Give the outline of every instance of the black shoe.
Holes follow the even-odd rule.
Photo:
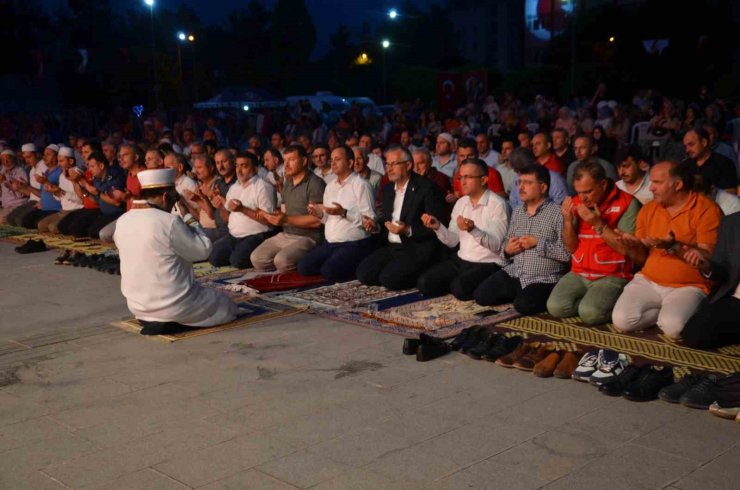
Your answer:
[[[623,390],[622,396],[627,399],[633,401],[649,401],[657,399],[659,390],[673,383],[673,370],[670,366],[659,369],[655,366],[646,366],[641,371],[638,377]]]
[[[469,338],[471,334],[472,334],[483,327],[477,326],[472,326],[461,331],[450,344],[451,350],[456,351],[460,349],[462,345],[466,343]]]
[[[474,331],[470,333],[465,343],[460,346],[460,352],[465,353],[479,345],[483,339],[489,332],[485,327],[480,327]]]
[[[68,263],[71,255],[71,251],[67,250],[62,254],[60,255],[55,259],[54,263],[57,265],[63,265],[66,263]]]
[[[683,405],[690,408],[701,409],[708,409],[711,404],[716,401],[717,385],[717,377],[713,374],[704,376],[681,396],[679,401]]]
[[[197,329],[197,327],[190,327],[174,322],[139,322],[142,323],[143,327],[139,333],[142,335],[172,335]]]
[[[509,354],[515,350],[524,339],[518,335],[517,336],[507,337],[503,335],[498,335],[491,347],[482,356],[486,361],[494,362],[499,358]]]
[[[85,256],[85,254],[81,252],[75,252],[71,259],[71,264],[75,267],[81,267],[82,265],[82,261]]]
[[[48,250],[43,240],[36,240],[30,239],[23,245],[15,248],[15,251],[20,254],[29,254],[33,253],[42,252]]]
[[[602,384],[599,388],[599,392],[609,396],[621,396],[626,387],[637,379],[642,371],[643,368],[639,368],[633,365],[628,365],[621,373],[609,381]]]
[[[408,338],[404,340],[402,351],[404,355],[416,355],[418,349],[421,341],[417,339]]]
[[[660,399],[669,403],[680,403],[681,397],[701,380],[701,375],[687,374],[677,382],[660,390],[658,395]]]
[[[417,361],[422,362],[430,361],[448,353],[452,350],[448,344],[442,340],[438,340],[438,342],[428,344],[424,343],[420,344],[416,353]]]
[[[490,331],[487,331],[482,335],[479,343],[471,349],[467,350],[466,354],[473,359],[480,360],[487,351],[491,349],[494,344],[496,340],[500,335],[498,335]]]

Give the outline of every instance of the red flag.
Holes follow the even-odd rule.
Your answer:
[[[440,111],[444,112],[449,111],[454,111],[461,106],[463,98],[462,76],[458,73],[439,73],[437,79],[438,100]]]

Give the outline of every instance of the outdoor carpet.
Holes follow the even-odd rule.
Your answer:
[[[37,240],[43,240],[47,247],[68,250],[90,254],[99,254],[110,250],[114,250],[114,245],[102,243],[101,241],[88,238],[79,239],[64,235],[33,232],[28,233],[3,237],[16,242],[25,242],[30,239]]]
[[[313,310],[340,309],[349,309],[377,301],[406,295],[417,291],[413,289],[392,291],[380,286],[367,286],[362,284],[357,280],[320,287],[316,287],[284,294],[275,297],[276,300],[283,301],[291,304],[308,305]]]
[[[8,238],[14,236],[26,234],[31,230],[25,228],[8,225],[0,225],[0,238]]]
[[[200,328],[173,335],[159,335],[150,337],[167,342],[173,342],[199,336],[231,329],[248,326],[262,321],[289,316],[302,312],[306,308],[295,307],[275,302],[262,298],[257,298],[248,296],[237,302],[240,309],[240,313],[237,319],[229,323],[213,327]],[[133,319],[112,323],[113,326],[138,334],[142,327],[138,321]]]
[[[520,316],[510,304],[491,307],[480,307],[472,301],[460,301],[449,295],[425,300],[420,293],[415,292],[367,303],[365,307],[360,306],[348,309],[329,309],[316,312],[322,316],[376,330],[408,337],[416,337],[422,332],[438,338],[452,338],[471,325],[494,325]]]
[[[226,273],[231,273],[238,270],[237,269],[229,266],[221,267],[215,267],[207,261],[199,262],[193,264],[193,270],[196,277],[201,278],[199,277],[211,276],[215,278],[217,274]]]
[[[295,271],[283,273],[266,274],[239,282],[238,285],[245,286],[263,293],[279,292],[306,288],[324,285],[328,283],[326,279],[319,275],[315,276],[304,276]]]
[[[556,319],[544,314],[519,318],[496,324],[493,331],[515,331],[527,334],[527,338],[533,340],[571,342],[583,350],[602,348],[611,349],[628,355],[636,364],[652,363],[672,365],[681,373],[698,371],[728,374],[740,371],[740,345],[729,346],[715,350],[699,350],[690,348],[662,334],[658,328],[652,328],[641,332],[627,333],[619,333],[612,324],[589,326],[583,323],[579,317]]]

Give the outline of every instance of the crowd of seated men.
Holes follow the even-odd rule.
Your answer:
[[[140,200],[144,190],[137,176],[148,169],[172,168],[178,204],[203,230],[211,264],[268,271],[297,271],[304,275],[321,275],[332,281],[352,280],[396,290],[416,287],[424,296],[451,295],[487,306],[511,303],[522,315],[547,312],[556,317],[580,316],[587,325],[609,322],[625,333],[656,325],[666,335],[700,348],[740,342],[740,329],[733,320],[740,312],[740,255],[732,244],[740,240],[738,182],[734,162],[712,151],[709,133],[700,127],[684,133],[685,161],[652,161],[636,146],[621,145],[612,163],[598,156],[598,145],[589,135],[576,135],[571,145],[568,132],[560,129],[523,138],[502,138],[496,152],[485,134],[458,140],[444,131],[437,136],[435,150],[394,143],[378,153],[370,137],[314,146],[309,138],[288,142],[278,133],[269,149],[208,148],[194,140],[185,151],[164,136],[157,144],[100,142],[84,138],[76,148],[51,144],[42,149],[29,142],[16,151],[4,146],[0,152],[1,223],[112,242],[118,220]]]

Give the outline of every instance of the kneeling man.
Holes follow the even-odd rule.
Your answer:
[[[258,220],[259,211],[273,213],[275,206],[275,195],[269,184],[258,176],[259,162],[254,154],[245,152],[238,154],[235,161],[237,181],[228,190],[225,199],[220,196],[214,197],[217,212],[221,213],[224,220],[228,222],[228,234],[215,242],[209,259],[211,264],[217,267],[230,265],[238,269],[245,269],[252,266],[250,259],[252,252],[267,238],[271,228],[266,222]]]
[[[507,202],[487,187],[488,167],[485,161],[475,158],[464,159],[455,178],[459,181],[463,196],[455,204],[448,229],[441,223],[438,218],[428,214],[422,215],[422,221],[426,227],[433,230],[440,241],[449,248],[460,246],[457,255],[435,266],[423,274],[417,282],[417,287],[423,295],[433,296],[451,293],[458,299],[465,301],[472,299],[474,291],[483,280],[507,264],[499,251],[505,237],[508,223]]]
[[[630,234],[634,233],[637,216],[640,208],[639,201],[626,192],[619,189],[607,176],[602,166],[592,160],[578,163],[574,172],[574,187],[578,196],[565,198],[562,208],[564,222],[563,237],[566,248],[572,253],[571,271],[559,281],[548,299],[547,308],[551,315],[558,318],[579,315],[586,324],[596,324],[608,322],[611,318],[611,312],[624,287],[632,277],[632,262],[626,255],[627,249],[620,241],[616,229]]]
[[[709,260],[717,240],[718,229],[722,214],[720,209],[713,201],[701,194],[691,190],[692,178],[689,168],[682,163],[665,161],[654,165],[650,173],[651,187],[655,199],[643,207],[638,215],[635,235],[620,233],[626,246],[631,248],[630,255],[638,265],[644,264],[643,268],[625,288],[614,307],[612,320],[615,327],[624,332],[640,330],[656,324],[669,337],[678,338],[687,322],[706,299],[711,287],[710,280],[703,276],[699,269],[700,261],[696,260],[697,255],[702,258],[701,263]]]
[[[320,220],[324,225],[324,233],[325,239],[322,244],[308,253],[298,264],[298,273],[308,276],[319,274],[332,281],[342,281],[354,278],[357,266],[372,251],[373,240],[362,224],[363,215],[375,219],[374,202],[374,193],[370,183],[358,174],[353,172],[355,156],[352,149],[345,145],[340,145],[331,152],[331,171],[336,177],[327,184],[323,196],[323,204],[308,203],[308,213]]]
[[[119,218],[113,239],[119,251],[121,266],[121,289],[131,312],[143,326],[141,333],[147,335],[174,333],[193,327],[208,327],[232,321],[236,317],[237,307],[228,296],[218,291],[201,287],[195,280],[191,263],[208,259],[212,247],[210,239],[206,236],[198,222],[177,203],[174,168],[139,171],[138,177],[142,187],[141,200],[134,200],[130,211]],[[170,212],[174,205],[178,213],[174,214]]]

